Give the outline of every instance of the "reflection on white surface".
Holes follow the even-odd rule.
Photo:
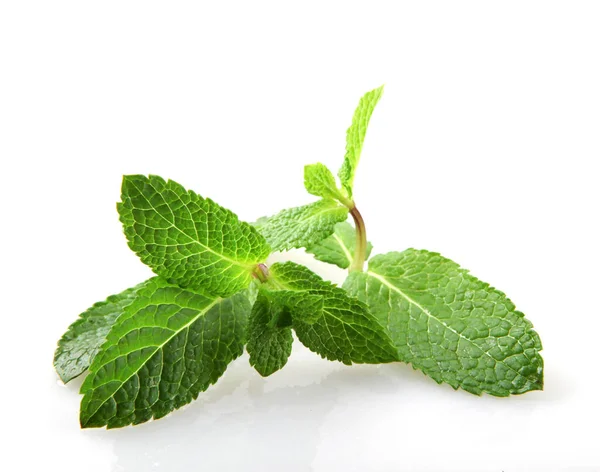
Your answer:
[[[406,470],[520,470],[530,452],[527,447],[533,437],[549,451],[556,451],[562,442],[555,434],[541,440],[545,424],[560,416],[565,425],[573,421],[568,410],[555,410],[556,405],[572,396],[570,382],[551,373],[545,392],[535,392],[505,399],[488,396],[477,397],[462,391],[455,392],[447,385],[439,385],[405,364],[343,366],[339,363],[326,361],[306,349],[296,339],[292,355],[284,369],[267,378],[262,378],[250,367],[246,354],[232,364],[221,379],[189,405],[158,421],[116,430],[87,430],[80,433],[98,449],[111,449],[114,455],[112,471],[164,470],[171,472],[197,470],[262,472],[267,471],[379,471]],[[323,274],[323,265],[298,251],[292,257]],[[346,274],[328,267],[326,277],[339,283]],[[81,381],[71,384],[64,393],[74,395]],[[269,263],[290,258],[289,254],[275,256]],[[538,448],[540,464],[544,464],[544,451]],[[448,469],[448,462],[461,465],[460,469]],[[505,450],[499,451],[496,445],[501,442]]]
[[[388,372],[374,366],[348,368],[340,364],[323,361],[296,343],[296,352],[286,369],[265,380],[249,366],[246,355],[234,363],[223,378],[189,406],[159,421],[120,430],[90,432],[101,441],[112,441],[116,458],[115,470],[146,470],[151,469],[178,470],[256,470],[277,470],[310,471],[322,441],[321,429],[329,414],[336,409],[344,409],[349,398],[341,392],[352,391],[352,397],[368,397],[375,391],[390,391],[397,387],[398,379],[394,379]]]
[[[559,389],[540,395],[536,392],[508,399],[477,397],[435,383],[403,364],[346,366],[322,360],[295,341],[293,356],[283,370],[266,379],[262,378],[249,366],[246,355],[234,362],[221,380],[190,405],[158,421],[118,430],[92,430],[82,432],[91,440],[111,445],[115,458],[113,471],[148,470],[185,471],[193,470],[228,471],[240,470],[263,471],[398,470],[393,467],[402,462],[407,470],[419,470],[425,463],[443,468],[446,458],[456,459],[468,449],[469,453],[464,470],[507,470],[519,464],[516,456],[496,451],[495,440],[498,436],[517,451],[525,446],[522,439],[538,430],[541,415],[569,391]],[[436,454],[431,454],[431,444],[436,444]]]

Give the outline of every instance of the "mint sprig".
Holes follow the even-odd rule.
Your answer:
[[[65,383],[87,371],[88,375],[82,385],[81,426],[115,428],[160,418],[188,403],[221,377],[229,364],[247,349],[250,363],[261,376],[270,376],[285,366],[292,351],[294,338],[325,359],[351,364],[358,363],[375,364],[399,361],[410,364],[435,380],[472,393],[505,396],[543,389],[542,344],[532,325],[503,293],[489,286],[453,262],[433,252],[412,249],[375,256],[368,260],[373,246],[367,240],[366,225],[354,199],[354,179],[371,117],[384,89],[380,86],[361,97],[346,136],[346,153],[337,178],[322,162],[305,166],[304,177],[305,189],[319,200],[259,220],[253,225],[240,221],[234,213],[172,181],[155,176],[125,175],[118,210],[129,246],[157,276],[92,306],[80,315],[59,341],[54,360],[55,369]],[[317,259],[350,271],[342,289],[323,279],[306,268],[293,262],[265,264],[272,251],[284,251],[303,247]]]

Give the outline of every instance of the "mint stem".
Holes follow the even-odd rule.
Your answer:
[[[356,243],[354,257],[353,261],[349,269],[350,272],[354,271],[358,271],[362,272],[364,264],[366,258],[367,244],[366,228],[362,216],[354,204],[350,211],[350,213],[354,219],[356,234]]]

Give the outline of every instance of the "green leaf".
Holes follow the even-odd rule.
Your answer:
[[[148,282],[145,282],[115,295],[110,296],[104,301],[95,304],[83,313],[79,317],[68,329],[59,341],[54,358],[54,366],[62,381],[66,383],[80,375],[89,368],[90,364],[104,342],[107,334],[117,319],[123,312],[126,306],[132,303],[137,293]]]
[[[289,290],[284,286],[272,279],[267,284],[261,287],[261,292],[266,295],[278,306],[283,308],[281,315],[277,317],[277,326],[292,326],[292,319],[309,324],[313,323],[322,316],[323,312],[324,300],[322,295],[318,294],[310,294],[305,291],[299,291]]]
[[[147,282],[145,287],[139,290],[135,299],[124,311],[108,334],[107,339],[89,369],[90,373],[80,389],[84,395],[81,406],[80,419],[82,427],[102,427],[115,428],[159,418],[195,399],[224,373],[228,364],[242,353],[246,337],[247,318],[251,308],[245,291],[226,299],[206,296],[168,283],[157,276]]]
[[[320,294],[310,294],[304,291],[297,292],[287,290],[285,291],[279,291],[274,293],[279,297],[279,302],[287,308],[290,312],[292,319],[297,322],[301,322],[307,324],[314,324],[319,318],[323,316],[324,304],[324,297]]]
[[[343,269],[348,268],[353,261],[356,244],[356,232],[353,226],[347,222],[343,222],[335,225],[335,230],[333,234],[327,238],[307,248],[306,251],[314,255],[316,259],[327,263],[334,264]],[[371,243],[367,241],[366,259],[368,259],[373,247]]]
[[[335,223],[347,220],[348,208],[331,199],[323,199],[304,206],[287,209],[267,219],[262,218],[255,223],[257,228],[266,239],[269,245],[276,251],[283,251],[295,248],[300,248],[312,245],[326,238],[334,232]]]
[[[261,291],[252,309],[249,321],[249,331],[246,349],[249,354],[249,363],[263,376],[268,376],[284,367],[292,351],[293,336],[290,326],[279,326],[281,318],[288,317],[287,308]]]
[[[456,389],[460,387],[474,394],[485,392],[498,396],[505,396],[543,389],[543,361],[539,353],[542,348],[538,334],[532,329],[532,325],[504,294],[476,278],[453,262],[436,253],[420,250],[409,249],[401,253],[395,252],[372,257],[367,273],[351,273],[344,285],[349,293],[368,303],[371,311],[387,329],[395,343],[401,360],[410,363],[438,382],[446,382]]]
[[[130,248],[159,275],[179,286],[221,296],[231,295],[247,287],[251,281],[253,268],[268,257],[270,249],[262,236],[249,224],[239,221],[236,215],[218,205],[210,199],[206,199],[172,181],[166,181],[156,176],[131,175],[123,177],[122,200],[118,208]]]
[[[335,178],[329,169],[324,164],[318,163],[317,164],[307,165],[304,169],[304,182],[306,190],[311,194],[317,196],[337,200],[346,206],[351,207],[351,202],[345,198],[337,187],[335,180]]]
[[[358,165],[366,133],[371,116],[383,92],[383,85],[365,94],[360,100],[354,114],[351,126],[347,129],[346,144],[346,152],[343,164],[338,173],[343,189],[346,191],[348,198],[352,199],[353,191],[353,183],[356,169]]]
[[[356,299],[348,296],[345,291],[322,279],[307,268],[291,262],[273,264],[270,270],[270,278],[268,283],[273,289],[294,292],[299,296],[316,295],[322,297],[322,309],[314,318],[304,321],[292,313],[292,323],[299,340],[309,349],[330,360],[338,360],[346,364],[357,363],[384,363],[397,361],[397,354],[391,339],[365,305]]]

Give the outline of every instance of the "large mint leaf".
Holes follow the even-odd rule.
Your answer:
[[[356,230],[347,222],[343,222],[335,225],[335,230],[333,234],[327,238],[307,248],[306,251],[314,255],[316,259],[327,263],[334,264],[343,269],[348,268],[353,261],[356,244]],[[367,242],[366,258],[367,260],[372,250],[372,244]]]
[[[264,293],[259,293],[249,319],[248,341],[246,349],[249,354],[249,363],[263,376],[268,376],[281,369],[287,362],[292,350],[293,337],[290,325],[286,323],[281,323],[282,319],[290,317],[286,307]]]
[[[67,331],[58,342],[58,346],[55,352],[54,366],[62,381],[66,383],[83,373],[90,365],[93,359],[106,339],[106,335],[117,319],[123,312],[125,308],[133,302],[138,291],[146,285],[148,281],[115,295],[110,296],[104,301],[97,303],[81,314],[77,320],[69,326]]]
[[[498,396],[506,396],[543,388],[543,361],[539,353],[542,348],[538,334],[532,329],[532,325],[504,294],[476,278],[453,262],[436,253],[411,249],[400,253],[394,252],[373,257],[370,261],[367,273],[351,273],[344,285],[348,292],[368,304],[372,312],[387,329],[398,350],[400,360],[410,363],[438,382],[446,382],[456,389],[460,387],[474,394],[487,393]]]
[[[172,181],[166,181],[156,176],[131,175],[123,177],[122,202],[118,206],[125,233],[132,250],[159,275],[180,286],[221,296],[231,295],[248,286],[252,279],[252,272],[257,263],[263,262],[270,253],[270,249],[262,236],[249,224],[239,221],[236,215],[218,205],[210,199],[206,199]]]
[[[385,363],[397,360],[397,354],[392,341],[373,315],[371,315],[365,304],[349,296],[345,291],[322,279],[307,268],[291,262],[273,264],[270,269],[270,279],[268,284],[271,288],[287,292],[295,292],[297,296],[322,296],[322,306],[315,316],[305,320],[300,316],[295,316],[292,312],[292,323],[299,340],[311,350],[330,360],[337,360],[346,364],[359,363]]]
[[[360,100],[353,117],[351,126],[347,129],[346,144],[346,152],[343,164],[338,173],[343,189],[347,192],[348,198],[352,199],[353,189],[353,183],[356,169],[358,165],[369,122],[372,114],[383,92],[383,86],[366,93]]]
[[[284,210],[270,218],[262,218],[255,223],[256,226],[273,250],[282,251],[310,246],[326,238],[334,232],[335,223],[347,220],[348,208],[331,199],[323,199],[316,202],[303,206]]]
[[[82,427],[120,427],[131,424],[139,424],[154,418],[160,418],[195,399],[224,373],[228,364],[242,353],[246,337],[247,319],[251,307],[246,293],[242,292],[226,299],[206,296],[168,283],[157,276],[138,292],[136,298],[124,311],[108,334],[107,339],[89,369],[90,373],[80,389],[84,395],[81,406],[80,419]]]

